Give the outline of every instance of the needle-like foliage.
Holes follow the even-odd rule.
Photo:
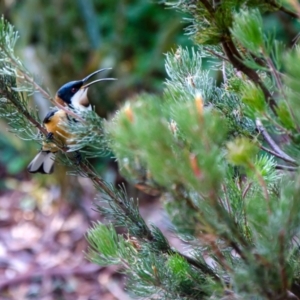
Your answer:
[[[299,108],[300,53],[297,45],[290,49],[264,28],[264,14],[285,14],[291,18],[299,19],[300,8],[292,0],[287,7],[276,1],[240,1],[180,0],[163,3],[186,14],[185,21],[190,22],[187,31],[196,44],[191,50],[178,47],[176,51],[166,54],[166,76],[164,95],[141,94],[127,101],[109,121],[101,119],[94,112],[82,113],[70,111],[80,121],[64,124],[76,137],[69,147],[61,147],[62,153],[80,150],[84,157],[79,163],[64,154],[63,162],[71,166],[75,174],[89,178],[99,193],[95,206],[111,224],[95,223],[87,234],[90,249],[87,255],[92,261],[101,265],[119,264],[126,276],[128,291],[139,298],[154,299],[300,299],[299,228],[300,221],[299,206]],[[27,96],[36,91],[48,95],[34,80],[14,55],[15,30],[2,19],[0,44],[1,52],[1,116],[8,119],[12,130],[20,134],[20,128],[25,128],[25,136],[40,140],[39,132],[46,133],[34,111],[28,108]],[[173,231],[188,247],[188,254],[182,253],[171,247],[167,239],[155,224],[149,224],[141,217],[137,200],[130,197],[123,186],[115,187],[105,182],[94,170],[87,159],[102,155],[109,151],[113,153],[119,164],[121,173],[139,188],[152,195],[159,196],[171,222]],[[118,235],[115,228],[121,226],[127,230],[126,234]],[[222,76],[217,82],[212,75],[217,73]],[[212,72],[204,68],[203,62],[207,65]]]

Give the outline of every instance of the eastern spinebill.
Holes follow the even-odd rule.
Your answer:
[[[95,75],[111,68],[106,68],[95,71],[83,79],[82,80],[72,81],[65,84],[57,91],[55,98],[55,102],[67,107],[80,111],[87,111],[92,109],[87,93],[90,86],[98,82],[108,80],[116,80],[113,78],[105,78],[97,79],[91,82],[87,83],[90,78]],[[63,145],[68,145],[68,139],[72,136],[66,130],[65,126],[66,122],[75,121],[63,109],[52,109],[46,116],[43,121],[43,123],[48,133],[47,139],[53,139]],[[44,142],[41,150],[30,163],[26,169],[31,173],[36,173],[49,174],[53,172],[55,157],[58,148],[55,143],[48,143]]]

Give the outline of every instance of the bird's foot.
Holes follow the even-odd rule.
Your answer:
[[[75,154],[75,162],[78,166],[82,161],[82,156],[79,151],[76,151]]]
[[[53,140],[54,134],[51,132],[50,132],[46,135],[46,139],[50,141]]]

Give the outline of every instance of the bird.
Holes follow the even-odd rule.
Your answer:
[[[49,111],[43,120],[43,124],[47,131],[47,140],[53,140],[55,136],[57,142],[64,144],[71,135],[63,128],[62,124],[66,124],[70,118],[65,111],[61,109],[54,109]],[[49,174],[53,173],[56,154],[59,149],[57,145],[54,143],[43,142],[42,148],[34,158],[28,165],[27,169],[30,173],[34,173]]]
[[[83,79],[82,80],[72,81],[69,82],[60,87],[56,94],[55,98],[55,102],[56,102],[62,105],[82,111],[91,110],[92,108],[89,102],[87,94],[88,90],[88,87],[98,82],[108,80],[115,80],[115,78],[105,78],[97,79],[89,83],[86,83],[89,79],[97,74],[106,70],[110,70],[112,68],[106,68],[95,71]]]
[[[71,81],[61,86],[56,93],[54,101],[63,106],[79,111],[79,112],[92,110],[92,107],[89,101],[87,93],[90,86],[98,82],[108,80],[115,80],[115,78],[105,78],[97,79],[91,82],[87,83],[89,79],[97,74],[106,70],[110,70],[110,68],[105,68],[96,71],[90,74],[83,79],[79,80]],[[65,110],[56,108],[49,111],[43,120],[43,124],[47,131],[47,141],[54,141],[65,146],[68,144],[68,139],[70,139],[71,135],[65,128],[66,123],[76,121],[70,117]],[[59,149],[56,143],[52,142],[43,142],[42,148],[39,152],[29,164],[27,168],[28,172],[33,173],[49,174],[53,173],[54,169],[55,156]]]

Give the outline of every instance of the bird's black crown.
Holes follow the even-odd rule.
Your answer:
[[[71,99],[78,90],[82,87],[83,83],[82,79],[78,81],[72,81],[65,84],[57,91],[57,96],[63,100],[63,101],[69,105],[71,104]]]

